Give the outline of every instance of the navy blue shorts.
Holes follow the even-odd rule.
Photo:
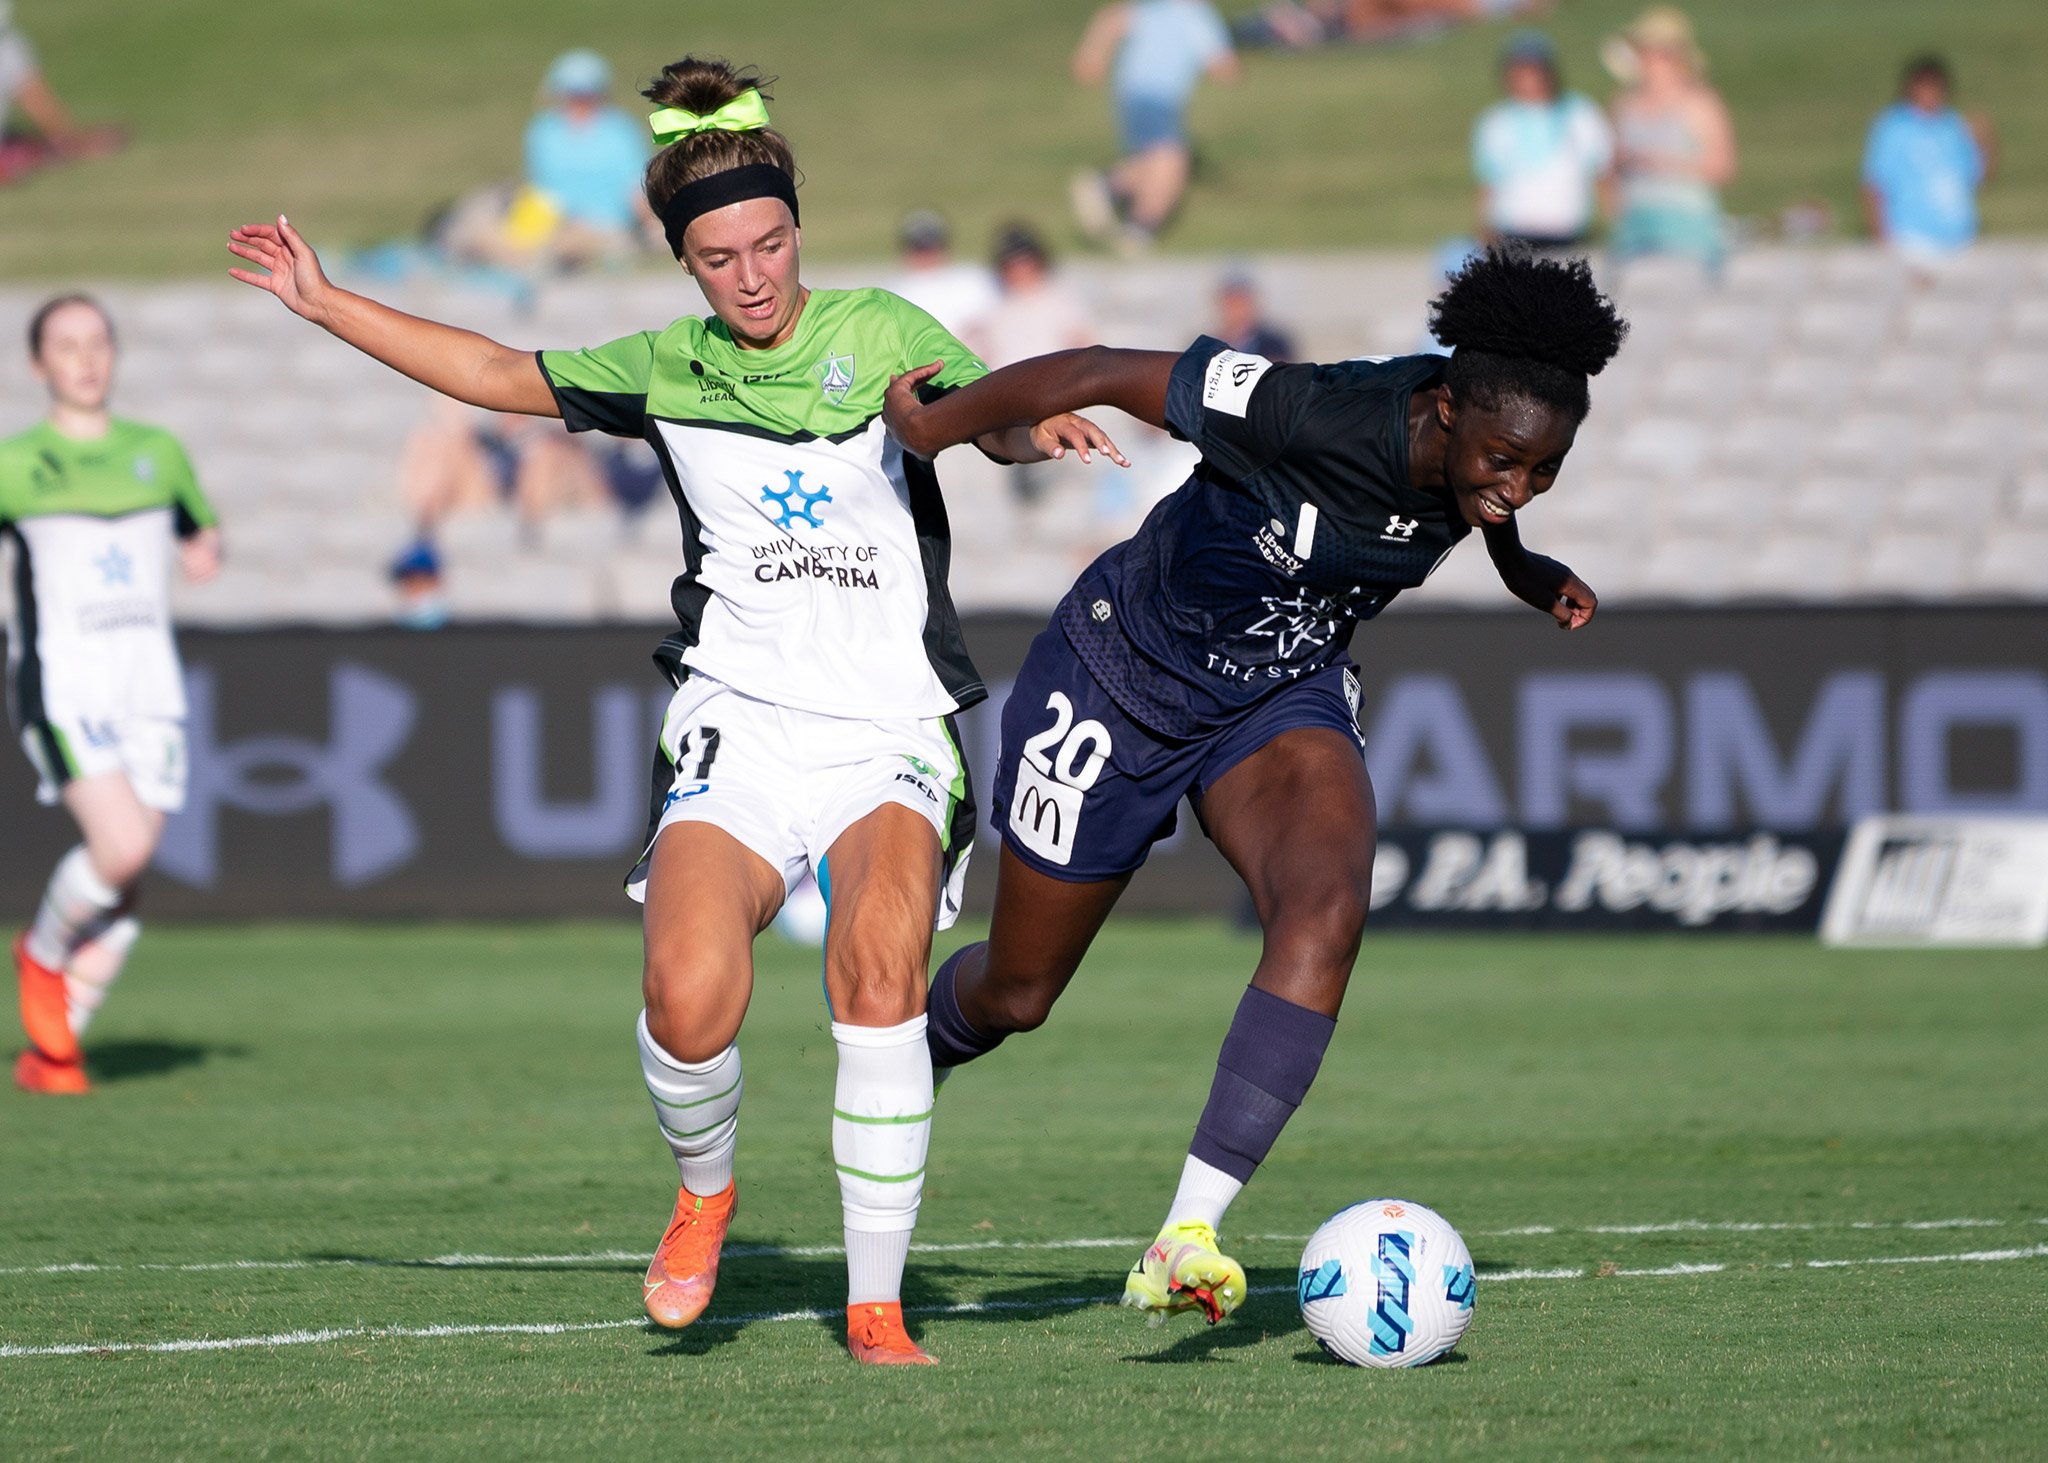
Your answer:
[[[1126,716],[1076,654],[1056,624],[1035,639],[1002,712],[1002,744],[991,817],[1009,849],[1035,870],[1063,881],[1090,882],[1127,875],[1143,864],[1153,844],[1174,832],[1180,799],[1200,796],[1232,768],[1283,732],[1303,727],[1325,727],[1342,732],[1361,748],[1357,723],[1358,685],[1353,665],[1333,664],[1271,694],[1224,728],[1191,742],[1164,738]]]

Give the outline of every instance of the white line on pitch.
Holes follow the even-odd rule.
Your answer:
[[[647,1251],[605,1250],[577,1253],[514,1255],[456,1253],[409,1259],[354,1257],[261,1260],[255,1259],[181,1263],[121,1263],[75,1262],[0,1268],[0,1275],[101,1273],[129,1271],[171,1273],[296,1270],[332,1268],[467,1269],[522,1267],[544,1268],[608,1262],[646,1263]],[[1148,1242],[1137,1237],[1099,1237],[1044,1241],[985,1241],[912,1245],[915,1253],[934,1254],[1011,1250],[1051,1251],[1104,1248],[1136,1248]],[[725,1258],[824,1257],[844,1255],[844,1245],[783,1246],[739,1243],[723,1248]]]
[[[476,1324],[421,1327],[363,1327],[302,1330],[230,1338],[187,1338],[155,1342],[119,1341],[46,1345],[0,1345],[0,1360],[124,1353],[183,1353],[283,1347],[349,1339],[431,1339],[495,1335],[559,1335],[621,1329],[649,1329],[647,1321],[639,1318],[583,1322]],[[1867,1265],[1986,1263],[2048,1257],[2048,1243],[2020,1248],[1920,1256],[1786,1261],[1775,1267],[1826,1269]],[[1574,1268],[1481,1273],[1477,1278],[1487,1282],[1655,1277],[1723,1273],[1735,1267],[1721,1264],[1681,1264],[1664,1267],[1603,1271]],[[1113,1303],[1109,1296],[1070,1296],[1032,1300],[987,1300],[904,1308],[914,1314],[941,1317],[993,1312],[1066,1310]],[[805,1310],[706,1317],[697,1324],[726,1326],[837,1319],[839,1311]],[[1292,1293],[1293,1285],[1251,1287],[1250,1294]]]
[[[602,1263],[645,1263],[647,1252],[613,1249],[577,1253],[506,1255],[459,1252],[420,1258],[341,1257],[304,1259],[247,1259],[199,1262],[67,1262],[0,1268],[0,1275],[112,1273],[125,1271],[179,1273],[357,1268],[435,1269],[542,1268]],[[1475,1238],[1587,1234],[1627,1236],[1675,1233],[1743,1233],[1888,1230],[1921,1231],[2048,1225],[2048,1217],[2028,1219],[1952,1218],[1910,1221],[1709,1221],[1693,1219],[1629,1225],[1531,1226],[1466,1231]],[[1134,1247],[1148,1243],[1143,1237],[1087,1237],[1056,1240],[999,1240],[913,1244],[913,1253],[938,1254],[1002,1251],[1054,1251]],[[817,1258],[843,1255],[844,1245],[739,1244],[726,1247],[724,1255],[739,1258]],[[1238,1243],[1301,1243],[1309,1237],[1304,1234],[1245,1234]]]

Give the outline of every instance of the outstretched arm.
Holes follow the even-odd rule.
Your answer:
[[[1116,50],[1129,29],[1130,19],[1129,6],[1114,2],[1100,9],[1089,23],[1072,59],[1072,73],[1076,82],[1085,86],[1098,85],[1107,77],[1113,64]]]
[[[1177,355],[1171,352],[1124,350],[1097,346],[1048,354],[1002,368],[930,404],[919,401],[918,388],[944,368],[938,361],[895,377],[885,397],[884,414],[888,428],[907,449],[927,459],[950,446],[1042,424],[1089,406],[1111,406],[1155,427],[1164,427],[1167,387]]]
[[[276,223],[237,227],[230,235],[229,250],[259,269],[229,268],[232,277],[274,295],[288,308],[411,379],[458,400],[490,410],[559,418],[561,411],[533,352],[514,350],[482,335],[406,314],[329,283],[314,252],[281,214]]]
[[[1562,630],[1579,629],[1589,622],[1597,609],[1597,595],[1566,566],[1557,560],[1529,552],[1520,540],[1516,523],[1512,520],[1482,528],[1490,556],[1505,586],[1521,600],[1551,615]]]

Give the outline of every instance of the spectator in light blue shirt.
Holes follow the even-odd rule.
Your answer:
[[[638,235],[644,215],[640,183],[652,147],[646,125],[607,101],[612,79],[609,64],[593,51],[577,50],[560,55],[549,67],[542,87],[547,106],[530,122],[524,138],[525,182],[555,209],[561,228],[586,230],[620,244]]]
[[[1931,54],[1909,62],[1903,75],[1900,99],[1874,119],[1861,169],[1866,216],[1872,235],[1915,262],[1935,262],[1968,247],[1978,232],[1976,193],[1989,175],[1995,145],[1986,119],[1967,118],[1952,106],[1952,79],[1946,62]]]
[[[1108,172],[1092,171],[1075,178],[1073,202],[1084,231],[1103,241],[1115,240],[1126,253],[1143,252],[1178,207],[1188,182],[1190,158],[1184,111],[1203,77],[1228,82],[1237,76],[1237,62],[1223,18],[1207,0],[1121,0],[1098,11],[1085,32],[1072,63],[1076,80],[1086,86],[1110,79],[1122,149],[1122,159]]]

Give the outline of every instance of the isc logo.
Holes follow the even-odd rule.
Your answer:
[[[1111,735],[1101,722],[1090,718],[1075,723],[1072,702],[1063,692],[1052,692],[1046,706],[1052,714],[1052,724],[1025,741],[1018,769],[1016,790],[1009,813],[1010,831],[1025,848],[1052,863],[1065,867],[1071,859],[1085,792],[1095,785],[1111,751]]]

